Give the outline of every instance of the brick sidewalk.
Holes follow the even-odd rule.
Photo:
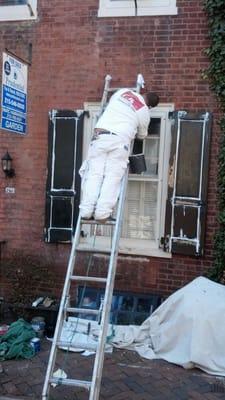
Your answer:
[[[102,383],[101,389],[100,400],[110,399],[111,400],[202,400],[225,399],[225,378],[220,378],[208,375],[198,370],[185,370],[181,367],[166,362],[161,360],[147,360],[140,358],[135,352],[114,349],[113,354],[106,354],[105,358]],[[44,377],[49,356],[50,343],[43,339],[41,346],[41,350],[32,360],[15,360],[2,362],[3,371],[0,375],[0,400],[41,400],[41,395]],[[80,354],[68,353],[60,350],[60,358],[57,366],[70,373],[76,370],[76,378],[90,379],[91,364],[93,356],[85,357]],[[65,386],[61,386],[51,390],[49,400],[88,400],[88,394],[86,391]]]

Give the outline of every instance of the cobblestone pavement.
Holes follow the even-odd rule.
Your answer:
[[[101,388],[100,400],[108,399],[115,400],[202,400],[225,399],[225,378],[220,378],[206,374],[197,369],[189,370],[185,370],[181,367],[166,362],[161,360],[151,360],[142,359],[135,352],[114,349],[113,354],[106,354],[105,358],[102,383]],[[30,360],[12,360],[2,362],[3,371],[0,374],[0,400],[41,400],[41,394],[50,348],[50,344],[47,340],[43,339],[41,343],[41,350],[35,357]],[[69,378],[76,377],[71,375],[75,370],[77,379],[90,379],[90,373],[93,356],[85,357],[80,354],[70,353],[60,350],[57,366],[63,369],[67,373]],[[86,391],[65,386],[60,386],[51,390],[49,400],[88,400],[88,394]]]

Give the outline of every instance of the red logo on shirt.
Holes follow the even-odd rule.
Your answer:
[[[142,108],[145,104],[141,102],[139,98],[132,92],[131,91],[127,91],[120,96],[125,99],[136,111]]]

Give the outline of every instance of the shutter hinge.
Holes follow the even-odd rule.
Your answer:
[[[165,238],[163,237],[161,237],[160,240],[160,245],[163,246],[165,242]]]
[[[58,111],[54,109],[50,111],[49,112],[49,117],[52,122],[55,118],[57,113],[57,112]]]
[[[79,109],[75,110],[76,113],[78,118],[80,118],[82,116],[87,116],[89,119],[90,115],[90,114],[88,110]]]
[[[179,111],[178,112],[178,118],[183,118],[187,115],[187,111],[181,110]]]
[[[201,118],[202,116],[202,120],[203,118],[205,122],[209,121],[209,112],[205,112],[207,113],[202,114]]]
[[[87,116],[87,118],[90,118],[90,114],[89,110],[85,110],[84,113],[85,116]]]

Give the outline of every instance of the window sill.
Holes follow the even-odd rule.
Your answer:
[[[119,254],[141,256],[153,257],[162,258],[171,258],[172,254],[164,251],[156,246],[155,242],[137,239],[125,239],[121,238],[119,246]],[[95,242],[93,249],[93,253],[96,249],[96,253],[102,251],[103,253],[107,252],[110,252],[109,238],[97,236]],[[79,247],[83,252],[86,249],[90,249],[93,245],[94,237],[90,237],[88,238],[83,238],[80,243]]]
[[[172,257],[171,253],[166,252],[159,248],[152,248],[147,246],[146,243],[143,243],[143,246],[136,245],[136,246],[123,245],[122,243],[120,246],[119,253],[122,254],[134,255],[139,256],[144,256],[162,258],[170,258]],[[142,241],[145,242],[147,241]]]
[[[29,6],[28,4],[22,5],[4,6],[0,6],[0,22],[14,21],[33,20],[37,19],[37,0],[30,0]]]

